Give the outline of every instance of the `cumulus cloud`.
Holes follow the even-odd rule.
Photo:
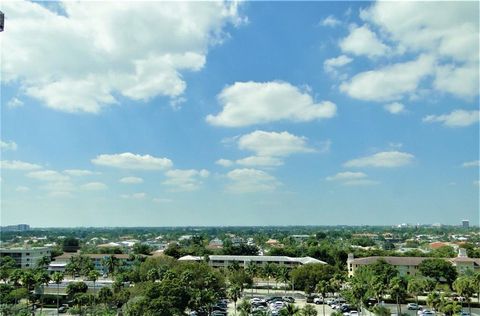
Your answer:
[[[388,53],[390,49],[387,45],[383,44],[376,34],[369,29],[367,25],[364,25],[360,27],[355,27],[351,28],[349,35],[345,38],[341,40],[339,44],[342,51],[346,53],[350,53],[356,55],[364,55],[370,57],[370,58],[375,57],[382,56]]]
[[[14,160],[12,161],[4,160],[0,162],[0,165],[1,169],[8,170],[21,170],[25,171],[32,170],[40,169],[43,168],[39,165],[21,161]]]
[[[7,106],[9,108],[18,108],[23,106],[25,104],[21,100],[15,97],[8,101]]]
[[[283,132],[269,132],[258,130],[253,132],[242,136],[238,140],[238,145],[239,149],[251,151],[255,153],[259,156],[268,156],[279,157],[286,156],[297,153],[309,153],[315,151],[307,145],[307,138],[293,135],[285,131]]]
[[[4,82],[19,81],[27,95],[43,102],[46,106],[60,111],[97,113],[106,106],[118,103],[116,96],[118,94],[133,100],[148,100],[157,96],[167,96],[174,100],[181,97],[187,87],[181,73],[188,71],[198,71],[204,67],[209,48],[220,43],[229,36],[224,31],[226,24],[239,25],[242,19],[238,12],[238,2],[109,2],[99,3],[62,1],[64,13],[60,14],[34,2],[26,1],[5,2],[2,9],[8,18],[8,30],[3,38],[4,52],[2,70]]]
[[[230,160],[226,159],[222,159],[224,158],[220,159],[215,162],[216,164],[221,166],[224,167],[229,167],[235,164],[234,163],[234,162]]]
[[[19,186],[14,190],[17,192],[29,192],[30,190],[30,188],[26,186]]]
[[[209,171],[204,169],[200,170],[196,170],[192,169],[184,170],[176,169],[174,170],[170,170],[166,172],[167,179],[162,183],[172,188],[172,191],[193,191],[199,189],[202,184],[204,179],[210,175]]]
[[[340,90],[345,93],[354,98],[369,101],[389,101],[401,99],[404,95],[414,95],[418,88],[422,79],[434,72],[434,60],[431,56],[423,55],[413,61],[397,63],[375,70],[368,71],[357,74],[348,81],[343,82],[340,86]]]
[[[160,158],[149,155],[140,155],[127,152],[126,153],[116,154],[104,154],[100,155],[91,160],[93,164],[110,167],[123,169],[142,170],[163,170],[171,168],[173,164],[171,160],[167,158]]]
[[[320,22],[320,25],[325,26],[331,27],[335,27],[341,24],[341,21],[336,18],[332,15],[330,15],[324,19]]]
[[[100,182],[89,182],[91,183],[87,183],[81,186],[81,189],[91,191],[96,191],[105,190],[109,187],[105,184]]]
[[[308,91],[303,91],[289,83],[276,81],[270,82],[249,82],[238,82],[223,89],[217,97],[219,102],[222,107],[222,111],[216,115],[208,115],[206,118],[207,122],[213,125],[232,127],[239,127],[285,120],[296,122],[305,122],[320,119],[332,118],[336,113],[336,105],[329,101],[324,101],[316,103]]]
[[[6,151],[13,151],[17,150],[18,147],[16,143],[12,141],[1,141],[0,139],[0,149]]]
[[[400,114],[405,112],[405,105],[399,102],[394,102],[392,103],[391,103],[384,105],[384,109],[388,112],[392,114]]]
[[[423,122],[431,123],[436,122],[442,123],[445,127],[466,127],[478,122],[479,120],[479,111],[477,110],[468,111],[464,110],[455,110],[448,114],[438,115],[429,115],[423,118]]]
[[[94,175],[95,173],[89,170],[75,169],[66,169],[68,170],[64,170],[63,172],[68,175],[73,176],[79,177],[84,176]]]
[[[343,165],[346,167],[372,167],[391,168],[404,166],[412,163],[414,159],[414,155],[408,153],[396,151],[387,151],[385,152],[380,152],[373,155],[359,158],[348,161]]]
[[[405,57],[421,56],[407,62],[402,62],[357,74],[350,82],[346,82],[341,86],[341,90],[354,98],[372,101],[386,101],[399,99],[409,94],[414,94],[420,87],[421,80],[432,75],[433,80],[422,83],[427,90],[430,81],[431,87],[438,91],[452,94],[459,97],[468,98],[478,95],[479,77],[479,61],[478,2],[444,2],[440,3],[407,1],[378,1],[362,12],[360,16],[367,24],[359,28],[354,28],[349,36],[341,44],[343,50],[359,55],[363,54],[373,56],[389,52],[386,48],[372,39],[379,38],[374,34],[381,34],[390,44],[396,55]],[[355,39],[355,34],[360,38],[359,34],[371,40],[357,41],[345,41],[349,39]],[[372,43],[372,45],[362,45],[366,43]]]
[[[164,198],[153,198],[152,201],[158,203],[170,203],[174,201],[172,199]]]
[[[62,182],[67,181],[71,178],[58,172],[53,170],[41,170],[39,171],[34,171],[27,173],[27,177],[29,177],[37,180],[51,182]]]
[[[337,69],[350,63],[354,60],[353,59],[345,55],[340,55],[340,56],[333,58],[328,59],[324,61],[324,70],[329,73],[336,74],[337,74]]]
[[[462,164],[462,167],[467,168],[473,167],[478,168],[480,168],[480,160],[475,160],[477,161],[472,161],[466,162]]]
[[[378,181],[376,181],[369,179],[368,178],[367,174],[366,174],[362,172],[357,172],[345,171],[347,172],[342,172],[338,173],[335,175],[327,177],[326,178],[327,181],[332,181],[337,182],[343,185],[350,186],[358,186],[371,185],[378,184]]]
[[[128,177],[124,177],[119,180],[120,183],[127,184],[138,184],[143,183],[143,179],[139,177],[135,177],[132,176]]]
[[[282,184],[273,176],[269,174],[264,171],[255,169],[234,169],[227,174],[227,178],[231,181],[230,182],[227,187],[227,191],[234,193],[247,193],[258,192],[273,191]]]
[[[283,165],[283,161],[280,159],[275,157],[261,156],[251,156],[237,160],[236,161],[237,164],[242,166],[253,167],[274,167]]]

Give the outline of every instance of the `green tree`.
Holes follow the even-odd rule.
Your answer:
[[[49,256],[44,256],[38,260],[36,264],[36,267],[39,269],[43,269],[47,268],[51,261],[51,257]]]
[[[325,301],[327,293],[331,292],[330,291],[330,283],[324,280],[322,280],[317,283],[315,291],[320,294],[321,294],[323,302],[322,306],[323,312],[323,316],[325,316]]]
[[[270,287],[270,280],[275,274],[275,270],[276,266],[272,263],[271,262],[267,262],[263,267],[262,272],[263,276],[267,278],[267,293],[269,293]]]
[[[475,288],[474,279],[467,276],[463,276],[458,278],[454,281],[453,286],[454,289],[460,296],[464,297],[468,304],[470,315],[471,313],[471,307],[470,300],[473,295],[474,294],[476,289]]]
[[[36,284],[42,285],[41,286],[42,290],[41,295],[41,313],[43,312],[43,308],[44,292],[45,291],[44,287],[47,286],[47,288],[51,279],[49,273],[45,271],[39,271],[35,274],[35,278]]]
[[[451,286],[455,280],[457,276],[457,272],[455,268],[451,263],[443,259],[434,258],[436,259],[427,259],[422,261],[418,267],[418,268],[422,275],[435,279],[438,283],[444,280]]]
[[[257,277],[259,272],[258,266],[255,263],[249,262],[245,268],[245,272],[252,280],[252,286],[251,288],[252,292],[252,296],[253,294],[253,290],[255,277]]]
[[[51,277],[57,286],[57,294],[56,301],[57,309],[57,313],[58,315],[59,303],[59,297],[60,297],[59,293],[59,289],[60,285],[64,278],[64,274],[61,272],[54,272]]]
[[[107,287],[103,287],[99,290],[98,295],[99,301],[105,305],[106,306],[112,300],[113,296],[113,294],[110,288]]]
[[[114,274],[116,270],[119,265],[119,261],[118,258],[112,255],[102,259],[102,264],[106,270],[108,275],[110,276]]]
[[[398,315],[402,315],[401,308],[401,304],[404,300],[407,294],[407,282],[405,278],[401,277],[396,277],[392,278],[389,284],[389,290],[391,297],[395,299],[397,307]]]
[[[289,279],[290,281],[290,269],[287,267],[283,265],[279,267],[276,274],[276,280],[277,282],[284,283],[285,287],[284,286],[285,296],[287,290]]]
[[[241,291],[241,289],[238,285],[234,284],[228,288],[227,297],[233,301],[234,303],[234,312],[236,316],[237,305],[236,307],[236,305],[238,300],[241,296],[242,289]]]
[[[67,294],[71,297],[73,297],[77,294],[79,294],[86,293],[88,290],[88,285],[83,282],[73,282],[69,283],[66,290]]]
[[[439,309],[441,302],[441,298],[439,293],[437,292],[432,292],[430,293],[429,293],[426,299],[427,306],[430,308],[437,310]]]
[[[308,294],[314,292],[315,288],[319,281],[324,280],[329,282],[336,271],[336,269],[330,265],[320,264],[306,264],[301,266],[300,266],[291,271],[291,275],[294,285],[296,289],[304,290]]]
[[[300,315],[300,308],[294,304],[287,304],[287,305],[283,307],[280,311],[279,315],[282,316],[293,316]]]
[[[304,316],[317,316],[317,311],[314,306],[307,304],[301,310],[301,315]]]
[[[252,306],[248,300],[244,299],[243,299],[237,307],[237,311],[241,312],[239,316],[247,316],[251,315],[252,310]]]
[[[415,299],[418,306],[418,296],[424,292],[426,287],[426,279],[422,277],[417,276],[417,277],[410,278],[408,281],[407,292],[415,297]]]
[[[96,270],[92,270],[88,273],[87,278],[88,280],[93,282],[93,306],[94,310],[96,306],[95,302],[95,298],[96,282],[98,279],[100,275],[100,273]]]

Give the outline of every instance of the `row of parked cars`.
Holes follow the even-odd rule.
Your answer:
[[[285,307],[287,304],[294,303],[295,299],[289,296],[276,296],[272,297],[262,298],[255,297],[249,300],[252,306],[252,314],[254,315],[261,312],[269,312],[270,315],[274,316],[279,315],[281,309]]]

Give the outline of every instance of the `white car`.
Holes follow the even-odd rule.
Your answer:
[[[313,303],[319,305],[319,304],[323,304],[324,302],[323,298],[321,297],[317,297],[319,298],[314,298]]]

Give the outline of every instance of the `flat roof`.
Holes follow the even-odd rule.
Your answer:
[[[327,263],[314,258],[308,257],[299,257],[277,256],[252,256],[230,255],[209,255],[209,259],[213,261],[237,261],[250,262],[255,261],[270,262],[274,261],[285,262],[298,262],[303,264],[312,263],[316,263],[325,264]],[[185,256],[178,259],[178,260],[183,261],[199,261],[203,260],[203,257],[193,256]]]

